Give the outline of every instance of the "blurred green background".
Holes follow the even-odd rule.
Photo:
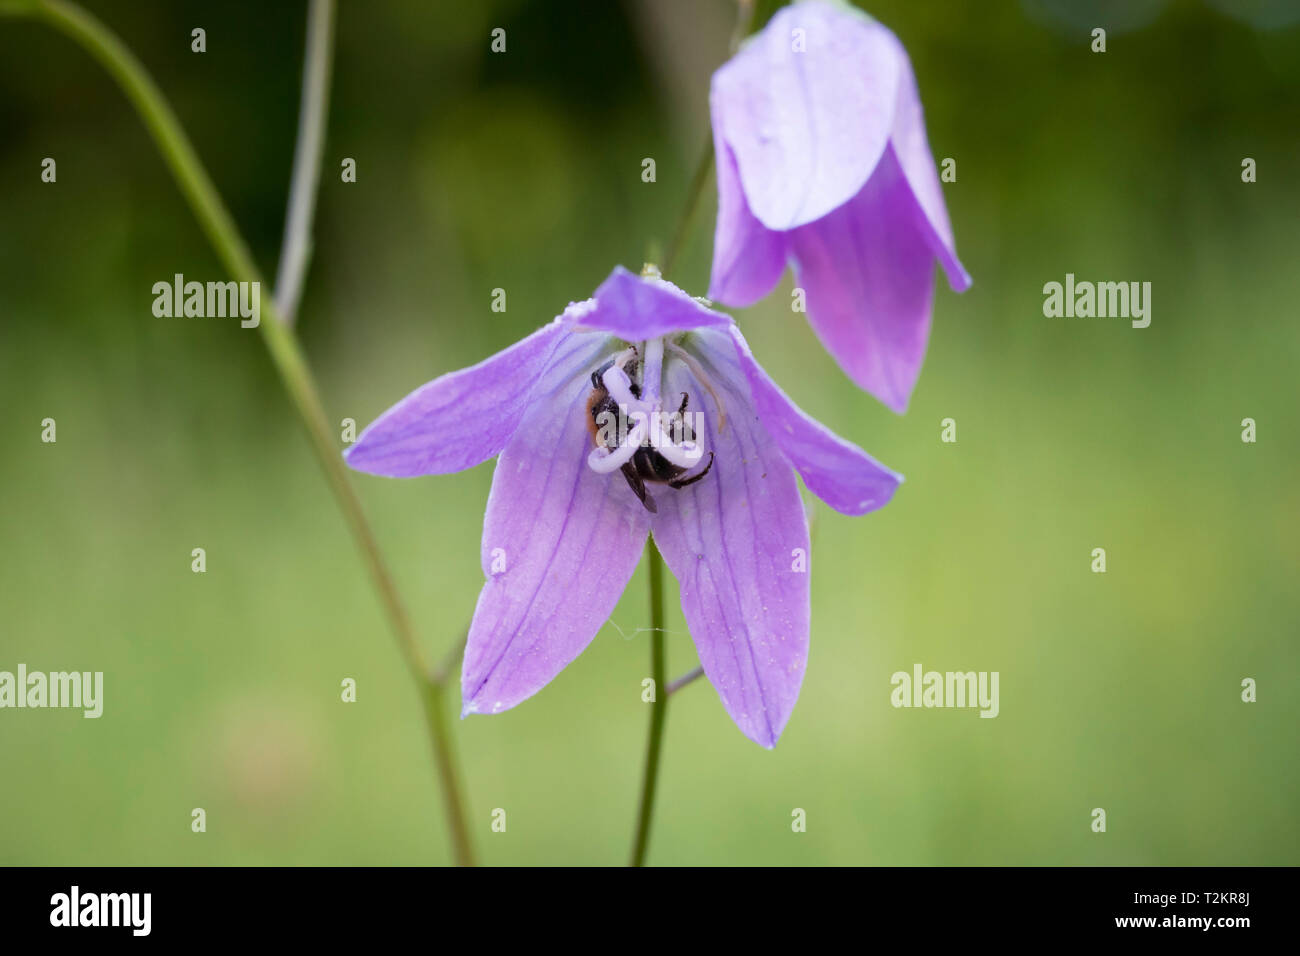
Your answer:
[[[1292,3],[877,2],[866,7],[904,40],[916,68],[935,156],[958,160],[946,198],[973,289],[962,297],[939,285],[930,353],[907,416],[898,417],[850,385],[789,305],[791,280],[739,319],[761,361],[804,408],[908,477],[887,509],[855,520],[815,505],[812,651],[801,699],[775,752],[746,741],[704,681],[673,698],[650,861],[663,864],[1297,864],[1298,664],[1297,211],[1300,207],[1300,34]],[[137,117],[105,73],[68,39],[37,23],[0,17],[0,669],[103,670],[105,716],[88,721],[75,711],[0,710],[0,862],[35,864],[420,864],[450,860],[419,704],[332,498],[256,333],[228,320],[154,318],[151,285],[178,272],[201,281],[225,277]],[[299,327],[333,418],[367,422],[416,385],[506,346],[591,292],[617,262],[635,268],[670,236],[708,128],[707,77],[725,58],[734,12],[729,1],[345,3],[342,7],[314,252]],[[453,721],[477,850],[485,863],[621,864],[630,846],[648,712],[639,691],[650,664],[641,570],[588,651],[539,695],[504,715]],[[164,88],[267,275],[275,273],[297,115],[305,3],[104,1],[88,6],[123,36]],[[442,655],[464,630],[481,583],[477,548],[492,464],[462,474],[404,482],[357,476],[362,495],[431,655]],[[924,668],[1000,671],[1001,716],[890,707],[891,673]],[[1044,319],[1042,285],[1069,272],[1082,279],[1151,281],[1152,326],[1136,331],[1121,319]],[[695,294],[707,290],[714,206],[711,184],[675,279]],[[673,674],[697,663],[673,593],[668,652]],[[1107,53],[1090,52],[1088,31],[1109,26]],[[1090,573],[1092,548],[1107,548],[1108,573]],[[507,54],[488,52],[495,26],[507,29]],[[1242,677],[1258,680],[1258,703],[1240,701]],[[190,52],[190,29],[207,29],[207,53]],[[340,183],[342,158],[357,159],[358,182]],[[1108,833],[1091,832],[1091,808],[1106,808]],[[358,703],[339,701],[343,678],[357,679]],[[1258,161],[1258,183],[1241,182],[1242,157]],[[206,808],[207,833],[190,832],[192,807]],[[44,417],[57,419],[57,444],[39,441]],[[1258,421],[1258,443],[1240,441],[1242,418]],[[45,156],[57,159],[57,184],[39,181]],[[657,159],[657,183],[641,182],[641,158]],[[192,548],[207,549],[207,573],[191,573]],[[507,289],[508,312],[489,310],[494,287]],[[507,809],[508,831],[490,832],[492,809]],[[957,444],[939,442],[946,417],[957,420]],[[794,807],[807,810],[807,833],[791,833]]]

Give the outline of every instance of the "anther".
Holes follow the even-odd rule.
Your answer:
[[[718,421],[717,430],[720,435],[724,429],[726,421],[726,413],[725,406],[720,395],[713,385],[710,378],[696,358],[674,342],[668,341],[666,345],[667,350],[684,362],[692,373],[713,399],[718,412]]]

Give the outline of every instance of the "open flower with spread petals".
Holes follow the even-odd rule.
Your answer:
[[[719,197],[710,297],[730,306],[749,306],[773,290],[789,261],[805,294],[808,319],[820,340],[854,382],[900,413],[905,409],[919,373],[929,335],[936,257],[955,291],[962,292],[972,283],[958,258],[935,164],[928,144],[916,82],[907,53],[893,32],[846,4],[807,0],[779,10],[768,25],[713,75],[710,97]]]
[[[462,669],[463,714],[501,712],[534,695],[583,650],[610,616],[651,534],[680,586],[683,611],[706,675],[742,732],[766,748],[775,745],[796,701],[807,661],[810,619],[807,521],[794,474],[834,509],[854,516],[885,505],[901,478],[797,409],[759,365],[733,322],[659,277],[642,278],[618,267],[589,300],[573,304],[553,322],[476,366],[442,376],[409,394],[368,427],[346,455],[352,468],[377,475],[406,477],[455,472],[498,456],[480,544],[485,582],[473,617]]]

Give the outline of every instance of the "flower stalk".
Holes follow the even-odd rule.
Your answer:
[[[443,703],[443,682],[427,669],[411,622],[339,453],[309,366],[294,333],[283,320],[276,305],[263,305],[264,320],[257,326],[291,400],[305,426],[313,448],[366,565],[408,669],[420,687],[457,864],[472,865],[473,859]],[[42,0],[26,4],[0,5],[0,12],[34,15],[77,42],[108,71],[135,107],[226,271],[238,282],[262,283],[262,277],[242,237],[172,109],[142,64],[114,33],[91,14],[67,0]]]
[[[668,692],[666,681],[666,654],[664,624],[664,569],[663,560],[652,536],[647,538],[646,551],[649,578],[651,631],[651,662],[655,693],[652,701],[641,795],[631,862],[632,867],[643,866],[646,858],[665,726]]]
[[[686,204],[681,214],[670,242],[664,254],[661,270],[661,274],[666,277],[670,276],[680,254],[690,227],[712,170],[714,159],[713,140],[709,138],[700,158],[688,189]]]
[[[328,104],[333,44],[334,0],[310,0],[309,6],[299,122],[284,237],[275,288],[275,303],[281,319],[291,325],[295,322],[311,250],[311,231],[322,158],[325,122]]]

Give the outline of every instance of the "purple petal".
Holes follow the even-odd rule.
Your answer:
[[[726,407],[726,426],[718,432],[718,417],[710,394],[679,361],[667,365],[667,393],[687,391],[694,410],[705,410],[704,446],[716,453],[711,470],[702,480],[679,491],[652,485],[660,513],[652,517],[654,539],[679,583],[682,608],[704,669],[727,711],[747,737],[765,747],[775,746],[797,699],[807,661],[810,619],[807,522],[793,471],[769,436],[749,400],[744,380],[713,367],[708,372]]]
[[[880,463],[857,446],[841,438],[801,410],[781,389],[758,363],[739,329],[732,325],[730,332],[734,351],[711,339],[700,344],[714,366],[725,370],[732,351],[749,389],[753,405],[765,429],[802,477],[809,490],[835,510],[848,515],[862,515],[884,506],[892,497],[903,477]]]
[[[356,470],[389,477],[410,477],[454,472],[472,467],[498,454],[513,434],[531,398],[536,381],[545,375],[548,366],[581,364],[583,354],[592,351],[599,342],[569,335],[564,321],[555,320],[514,345],[476,365],[441,376],[412,392],[374,421],[344,455],[349,465]]]
[[[890,143],[908,185],[920,208],[929,247],[940,262],[954,291],[963,292],[971,286],[972,280],[956,256],[954,238],[938,174],[928,142],[920,98],[910,61],[900,43],[901,68],[893,130]]]
[[[498,459],[487,509],[481,551],[485,582],[472,621],[462,672],[463,713],[495,713],[514,706],[546,685],[588,645],[615,607],[639,559],[648,529],[648,514],[619,475],[598,475],[585,464],[592,444],[586,425],[591,372],[602,355],[581,369],[548,381]],[[604,336],[573,336],[578,339],[604,340]]]
[[[891,149],[887,151],[869,182],[852,201],[815,223],[799,228],[790,237],[798,285],[805,289],[809,322],[822,342],[852,380],[897,412],[904,412],[920,371],[930,330],[934,282],[934,254],[928,241],[922,215]]]
[[[761,33],[713,75],[711,97],[714,124],[734,155],[750,210],[769,229],[784,230],[812,222],[844,204],[861,190],[887,145],[894,117],[900,73],[900,46],[889,30],[846,6],[809,1],[780,9]],[[803,53],[796,50],[796,30],[802,30]]]
[[[635,342],[703,327],[728,325],[731,317],[710,309],[667,280],[639,277],[619,265],[596,291],[592,299],[580,308],[572,308],[578,329],[602,330],[630,342]]]
[[[741,186],[734,156],[720,136],[715,121],[714,132],[718,187],[718,207],[709,297],[734,307],[747,307],[768,294],[778,283],[785,269],[787,246],[785,233],[769,230],[752,215]]]

